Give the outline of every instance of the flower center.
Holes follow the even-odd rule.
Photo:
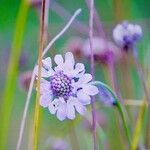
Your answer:
[[[64,97],[62,98],[67,99],[72,93],[73,86],[72,88],[71,83],[71,78],[70,78],[66,75],[62,72],[64,71],[60,72],[59,72],[52,76],[50,80],[51,81],[50,84],[51,82],[51,87],[53,94],[57,97]]]

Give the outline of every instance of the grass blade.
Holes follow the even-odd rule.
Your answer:
[[[28,12],[29,5],[28,4],[25,0],[22,0],[20,6],[18,14],[16,21],[15,29],[14,34],[12,45],[9,62],[8,67],[7,75],[6,79],[6,83],[3,96],[3,104],[0,106],[4,106],[1,109],[1,116],[0,135],[0,139],[4,139],[2,140],[0,140],[0,149],[5,149],[5,146],[7,142],[8,131],[9,125],[9,120],[11,115],[11,111],[13,106],[13,98],[15,94],[16,84],[17,77],[18,73],[18,64],[20,56],[23,37],[25,26],[26,21]]]

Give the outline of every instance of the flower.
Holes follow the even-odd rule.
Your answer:
[[[26,71],[22,73],[19,75],[19,84],[22,89],[26,91],[28,91],[31,79],[32,75],[32,71]]]
[[[104,39],[98,37],[94,37],[93,40],[93,48],[94,60],[101,63],[107,64],[112,59],[116,61],[120,59],[121,57],[121,53],[118,47],[113,44],[112,42],[104,40]],[[89,40],[86,40],[83,45],[82,49],[83,53],[83,55],[89,58],[91,53],[90,45]]]
[[[41,78],[40,99],[40,105],[44,107],[48,107],[49,110],[51,114],[56,114],[57,118],[62,121],[63,120],[67,118],[70,119],[74,119],[75,117],[75,110],[82,115],[84,115],[86,111],[86,109],[85,105],[86,105],[90,104],[91,100],[91,96],[95,96],[98,92],[98,88],[91,83],[92,78],[92,74],[85,73],[85,68],[83,64],[79,63],[75,64],[74,56],[71,52],[67,52],[65,55],[65,61],[62,56],[58,54],[54,58],[54,60],[57,66],[53,69],[52,66],[51,58],[49,57],[43,60],[42,61],[43,65],[41,71],[42,80]],[[35,70],[36,76],[38,73],[38,66],[36,66]]]
[[[131,47],[141,38],[142,34],[142,30],[140,26],[135,24],[131,24],[125,21],[123,22],[120,24],[119,24],[114,28],[113,33],[113,37],[115,41],[120,47],[126,49],[127,51],[129,47]]]

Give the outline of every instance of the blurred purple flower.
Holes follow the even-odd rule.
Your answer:
[[[54,59],[55,62],[57,66],[52,69],[52,65],[50,56],[42,61],[43,65],[41,74],[42,78],[41,80],[41,84],[40,95],[41,93],[40,101],[40,105],[44,107],[48,107],[51,114],[56,114],[57,118],[62,121],[63,120],[67,118],[70,119],[74,119],[75,117],[75,110],[82,115],[84,115],[86,110],[85,104],[86,105],[87,105],[91,103],[91,97],[89,96],[93,96],[98,93],[98,89],[96,86],[92,85],[90,81],[92,80],[92,75],[90,74],[85,73],[85,68],[83,64],[79,63],[75,64],[74,56],[71,52],[67,52],[65,55],[65,61],[61,55],[56,55]],[[35,70],[36,76],[38,73],[38,66],[36,66]],[[43,79],[46,78],[48,79]]]
[[[142,36],[142,30],[140,26],[135,24],[131,24],[125,21],[123,22],[120,24],[119,24],[114,28],[113,33],[113,37],[115,41],[120,47],[125,49],[126,50],[127,50],[135,44]]]
[[[32,71],[28,71],[21,73],[19,77],[19,83],[22,89],[26,91],[28,91],[31,79],[32,73]]]
[[[112,42],[104,40],[104,39],[98,37],[94,37],[93,40],[93,48],[94,60],[98,62],[106,64],[113,59],[115,61],[119,60],[121,57],[121,53],[118,47],[113,44]],[[83,45],[82,49],[83,55],[89,58],[90,58],[90,45],[89,40],[86,40]]]
[[[54,142],[52,148],[52,150],[68,150],[68,146],[66,142],[62,140],[58,140]]]

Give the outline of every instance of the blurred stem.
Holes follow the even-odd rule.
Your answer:
[[[130,134],[129,133],[131,132],[129,132],[127,123],[125,114],[126,114],[123,109],[119,101],[117,99],[116,106],[120,114],[122,121],[125,132],[126,136],[128,140],[129,145],[131,148],[131,141]]]
[[[123,104],[123,100],[120,92],[120,89],[119,89],[116,77],[115,68],[113,60],[113,56],[111,59],[110,57],[110,62],[108,63],[108,67],[110,72],[111,80],[113,87],[114,90],[121,103]]]
[[[91,55],[91,73],[93,77],[94,80],[95,73],[94,62],[93,47],[93,26],[94,10],[94,0],[90,0],[90,7],[89,11],[90,15],[89,20],[89,39],[91,52],[90,57]],[[95,99],[93,96],[91,99],[92,115],[92,124],[93,134],[94,150],[97,150],[97,146],[96,135],[96,112],[95,103]]]
[[[80,150],[80,149],[77,136],[76,133],[74,123],[72,120],[71,123],[70,128],[71,126],[69,134],[70,140],[72,146],[72,150]]]
[[[55,1],[54,0],[50,8],[50,9],[55,12],[59,17],[60,15],[60,19],[61,17],[65,22],[72,16],[68,10],[67,10],[60,4]],[[80,21],[79,21],[76,19],[72,25],[73,28],[80,33],[86,35],[88,34],[89,28],[87,25]]]
[[[146,98],[148,103],[150,103],[150,99],[146,85],[144,74],[141,66],[139,62],[138,55],[138,53],[135,44],[133,47],[133,54],[132,52],[134,59],[137,71],[141,80],[141,84],[142,83]]]
[[[124,129],[125,131],[125,133],[127,137],[129,144],[130,148],[131,146],[131,141],[128,126],[126,119],[126,113],[123,108],[120,102],[114,93],[110,88],[110,87],[105,84],[102,82],[98,81],[94,81],[93,83],[92,81],[92,84],[98,87],[99,86],[103,86],[111,93],[115,100],[114,106],[116,106],[118,110],[122,120]]]
[[[29,6],[26,0],[22,0],[19,8],[19,12],[18,12],[16,21],[15,25],[15,29],[13,37],[12,45],[11,49],[10,58],[9,60],[7,74],[5,87],[3,96],[3,100],[0,115],[1,115],[0,132],[0,139],[4,139],[2,140],[0,140],[0,148],[1,150],[5,149],[6,143],[7,143],[8,131],[10,123],[10,118],[13,105],[16,86],[16,82],[18,73],[18,66],[21,50],[22,43],[23,39],[23,35],[25,30],[25,26],[28,12]]]
[[[147,102],[144,98],[143,103],[143,105],[141,106],[139,114],[137,119],[135,128],[133,136],[132,145],[131,150],[136,150],[138,146],[139,140],[141,135],[142,125],[143,127],[144,118],[146,111],[147,106]]]
[[[37,88],[36,102],[35,111],[34,117],[33,130],[33,150],[37,150],[38,148],[38,142],[39,130],[39,126],[40,110],[39,100],[40,98],[40,86],[41,76],[42,60],[42,54],[44,47],[44,31],[45,15],[45,8],[46,0],[42,0],[41,15],[41,20],[40,24],[41,22],[40,29],[40,34],[39,49],[38,64],[38,73]]]

